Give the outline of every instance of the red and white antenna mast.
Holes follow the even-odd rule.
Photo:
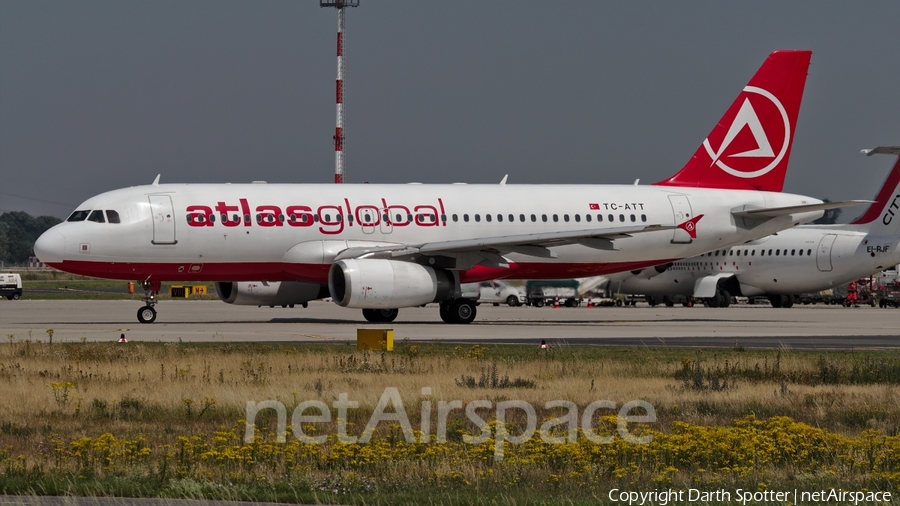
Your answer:
[[[333,7],[337,9],[338,13],[337,46],[337,67],[336,90],[336,123],[335,134],[333,138],[335,149],[335,183],[339,184],[343,183],[344,175],[344,166],[343,143],[344,139],[343,124],[344,115],[343,106],[343,43],[344,21],[344,8],[349,7],[357,7],[359,4],[359,0],[320,0],[320,7]]]

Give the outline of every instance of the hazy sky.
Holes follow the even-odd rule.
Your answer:
[[[873,198],[894,158],[861,156],[860,148],[900,143],[900,1],[862,2],[754,2],[442,1],[361,0],[361,6],[347,11],[345,43],[346,182],[494,183],[508,173],[510,183],[648,183],[669,177],[684,164],[767,55],[775,49],[811,49],[813,54],[785,191],[833,199]],[[0,211],[20,210],[63,217],[88,197],[110,189],[149,183],[161,172],[163,182],[332,182],[334,167],[333,149],[336,10],[320,8],[315,0],[267,1],[66,1],[0,0]]]

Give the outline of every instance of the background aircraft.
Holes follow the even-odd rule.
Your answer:
[[[791,306],[794,295],[830,289],[872,274],[900,263],[900,156],[873,203],[861,217],[848,225],[804,225],[737,246],[717,250],[690,258],[637,271],[610,275],[609,289],[620,293],[647,295],[659,300],[667,296],[682,295],[703,298],[713,307],[727,306],[732,296],[755,296],[766,295],[774,307]],[[863,151],[868,154],[900,154],[900,147],[881,147]]]

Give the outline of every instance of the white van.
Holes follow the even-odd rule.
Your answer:
[[[23,292],[21,277],[18,273],[0,273],[0,296],[6,296],[7,299],[12,300],[18,300],[21,296]]]
[[[493,281],[485,281],[478,283],[465,284],[461,286],[462,292],[464,297],[475,299],[480,303],[489,303],[498,306],[501,304],[506,304],[513,307],[518,306],[524,303],[526,299],[524,291],[503,281],[495,280]]]

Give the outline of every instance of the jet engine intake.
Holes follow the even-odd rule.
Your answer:
[[[218,296],[224,302],[237,305],[276,306],[302,304],[312,300],[327,297],[328,293],[324,286],[314,283],[288,281],[282,282],[269,282],[254,281],[250,282],[216,282],[215,285]]]
[[[344,307],[368,309],[393,309],[403,307],[412,307],[450,299],[454,292],[454,277],[447,271],[409,262],[381,259],[345,259],[334,263],[329,270],[329,291],[335,303]]]

